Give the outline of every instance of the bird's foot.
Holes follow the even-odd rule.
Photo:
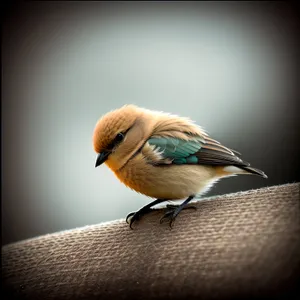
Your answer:
[[[129,224],[130,228],[133,229],[132,226],[132,225],[134,222],[139,220],[141,216],[141,213],[140,215],[138,210],[137,212],[132,212],[127,215],[126,220],[127,224]]]
[[[126,218],[126,222],[129,224],[131,229],[132,229],[132,225],[135,221],[139,220],[142,216],[152,211],[153,210],[151,207],[156,205],[160,203],[166,201],[163,199],[157,199],[143,207],[139,210],[136,212],[132,212],[128,214]]]
[[[181,210],[190,209],[195,209],[196,211],[197,207],[195,206],[193,206],[183,207],[179,205],[168,204],[167,203],[166,208],[167,209],[164,215],[160,220],[160,223],[162,223],[165,221],[169,221],[169,225],[172,230],[173,224],[176,218],[181,211]]]
[[[132,226],[134,222],[140,220],[141,217],[150,212],[153,210],[152,208],[144,209],[143,208],[141,209],[140,210],[136,212],[132,212],[127,215],[126,220],[126,221],[129,225],[131,229],[133,229]]]

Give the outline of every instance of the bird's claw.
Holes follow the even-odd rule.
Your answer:
[[[160,224],[162,224],[165,220],[169,220],[169,225],[171,229],[173,227],[173,223],[175,220],[176,216],[173,216],[173,212],[167,212],[160,220]]]
[[[178,210],[179,205],[167,204],[166,208],[168,209],[165,213],[163,217],[160,220],[160,224],[162,224],[165,220],[169,220],[169,225],[172,230],[173,226],[175,220],[177,216],[181,210],[190,209],[195,209],[196,211],[197,207],[195,206],[189,206],[185,207],[180,210]]]
[[[130,228],[133,229],[132,226],[135,221],[139,220],[141,215],[140,216],[139,212],[132,212],[128,214],[126,218],[126,222],[128,223]]]
[[[145,209],[144,208],[136,212],[132,212],[127,215],[126,220],[126,221],[129,225],[131,229],[133,229],[132,226],[134,222],[140,220],[141,217],[148,213],[152,211],[154,209],[149,208]]]
[[[128,214],[126,218],[126,223],[128,224],[131,222],[127,219],[130,219],[135,213],[136,212],[132,212]]]

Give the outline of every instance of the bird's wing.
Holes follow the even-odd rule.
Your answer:
[[[159,151],[163,159],[170,159],[173,164],[190,164],[213,165],[231,165],[244,167],[249,166],[249,163],[243,161],[235,154],[236,152],[222,145],[218,142],[206,135],[199,137],[193,137],[188,140],[172,137],[153,137],[148,140],[149,145],[153,147],[155,151]],[[164,164],[164,160],[162,160],[162,164]]]

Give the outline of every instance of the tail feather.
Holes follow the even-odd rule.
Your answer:
[[[258,169],[252,167],[246,166],[238,166],[239,168],[244,170],[248,172],[249,173],[260,176],[264,178],[268,178],[268,176],[262,171]]]

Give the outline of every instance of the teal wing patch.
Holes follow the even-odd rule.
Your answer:
[[[173,164],[181,165],[184,164],[194,164],[216,166],[224,166],[231,165],[236,166],[242,168],[242,169],[251,165],[245,161],[241,160],[233,151],[207,136],[202,138],[198,137],[188,141],[177,138],[171,137],[162,137],[150,138],[148,141],[149,144],[153,146],[157,149],[162,153],[163,158],[171,159]]]
[[[164,158],[168,158],[173,160],[172,163],[177,164],[198,164],[198,158],[194,154],[198,152],[202,147],[200,138],[198,139],[186,141],[181,139],[169,137],[162,137],[160,138],[150,138],[148,141],[149,144],[153,146],[160,151],[161,151]]]

